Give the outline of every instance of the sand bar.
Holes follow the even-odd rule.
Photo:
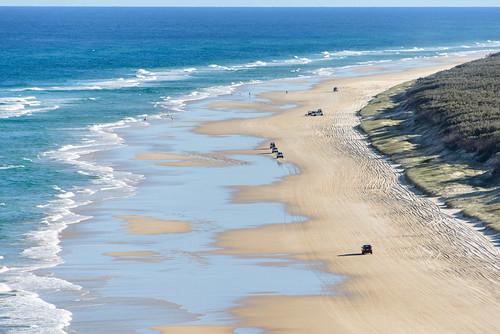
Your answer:
[[[190,223],[185,221],[171,220],[164,220],[151,217],[143,216],[121,216],[120,219],[124,220],[127,224],[127,228],[130,233],[138,235],[156,235],[163,234],[186,233],[192,230]]]

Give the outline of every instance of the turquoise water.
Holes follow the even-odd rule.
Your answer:
[[[223,175],[227,172],[229,185],[265,183],[295,171],[292,166],[275,166],[273,161],[258,159],[245,166],[184,172],[171,171],[172,175],[162,176],[167,168],[130,161],[126,158],[142,150],[205,151],[256,146],[260,139],[247,137],[200,139],[187,131],[194,123],[219,117],[248,117],[252,112],[238,111],[233,115],[220,115],[205,108],[205,102],[218,96],[237,99],[280,84],[263,82],[270,79],[299,77],[316,79],[349,74],[350,69],[371,64],[411,64],[423,58],[500,50],[500,9],[475,9],[94,9],[0,8],[0,144],[0,291],[1,297],[0,332],[49,332],[66,325],[73,316],[75,327],[84,332],[94,332],[86,320],[100,314],[104,317],[123,313],[111,307],[79,313],[75,300],[92,291],[82,278],[81,265],[103,263],[103,273],[123,266],[99,255],[105,251],[120,250],[117,244],[112,250],[106,242],[120,226],[112,217],[125,208],[146,207],[150,215],[182,211],[196,221],[214,220],[218,228],[196,234],[196,240],[188,240],[189,251],[206,250],[216,232],[231,228],[232,215],[255,212],[256,208],[228,204],[228,194]],[[218,312],[233,304],[235,298],[252,292],[239,287],[220,299],[215,298],[205,309],[189,300],[166,294],[162,299],[175,301],[188,309],[171,316],[174,321],[193,319],[193,314],[206,314],[205,322],[216,321]],[[232,207],[234,211],[212,216],[207,207],[187,206],[190,193],[199,193],[197,180],[214,180],[207,186],[214,201],[211,207]],[[278,293],[319,293],[321,289],[310,272],[293,264],[289,274],[304,275],[305,287],[290,286],[283,291],[271,286]],[[300,218],[287,216],[279,204],[259,204],[263,217],[257,217],[262,224]],[[236,262],[231,258],[214,258],[213,273],[234,265],[242,268],[233,272],[259,272],[254,263]],[[60,243],[59,233],[69,225],[87,221],[74,227],[83,236]],[[160,317],[147,302],[149,316],[127,327],[141,326]],[[147,197],[159,192],[171,199],[167,208]],[[175,244],[183,239],[172,238],[164,252],[182,248]],[[178,268],[177,278],[190,268],[171,262],[172,268]],[[118,281],[114,287],[121,292],[129,281]],[[255,221],[240,220],[238,227],[251,226]],[[171,115],[183,126],[169,126]],[[152,265],[141,268],[161,276]],[[151,297],[153,292],[142,291],[141,298]],[[117,298],[104,289],[101,293],[111,298]],[[126,242],[141,244],[144,240],[130,240]],[[287,274],[276,270],[273,277]],[[142,282],[156,292],[155,285]],[[125,312],[135,312],[132,305]]]

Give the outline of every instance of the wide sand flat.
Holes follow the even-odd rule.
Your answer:
[[[223,233],[217,242],[223,253],[244,255],[278,253],[288,253],[297,258],[323,261],[326,270],[348,276],[347,282],[333,289],[325,285],[325,296],[290,297],[286,296],[259,296],[246,298],[232,312],[240,317],[245,326],[266,328],[268,333],[493,333],[500,331],[500,251],[469,225],[450,216],[430,200],[416,195],[404,185],[399,175],[390,164],[372,152],[365,139],[356,129],[358,122],[356,112],[373,96],[397,84],[450,67],[454,63],[450,59],[442,65],[393,73],[335,80],[323,83],[308,91],[284,93],[278,92],[262,94],[276,106],[295,103],[300,107],[263,118],[206,123],[198,131],[214,135],[235,134],[257,135],[275,141],[287,160],[299,166],[301,173],[269,186],[243,187],[235,195],[235,201],[278,201],[286,203],[290,212],[311,218],[307,223],[280,224]],[[376,253],[372,256],[358,256],[360,245],[371,242]],[[326,117],[305,118],[304,111],[320,107],[325,111]],[[340,87],[340,93],[332,93],[332,86]],[[232,108],[229,103],[217,105]],[[267,102],[264,110],[271,110]]]

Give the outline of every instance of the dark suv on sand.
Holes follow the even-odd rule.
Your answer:
[[[372,246],[370,245],[363,245],[361,249],[361,253],[362,255],[369,254],[373,254]]]

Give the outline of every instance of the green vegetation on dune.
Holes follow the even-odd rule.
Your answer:
[[[406,83],[395,87],[377,96],[364,108],[360,111],[361,127],[368,135],[375,148],[403,166],[410,181],[429,194],[442,197],[452,207],[462,209],[465,214],[480,219],[490,227],[500,232],[500,54],[468,63],[413,82]]]
[[[455,150],[459,149],[473,153],[480,162],[484,162],[492,168],[492,173],[500,176],[500,52],[486,58],[464,64],[447,71],[440,72],[425,78],[419,79],[406,93],[407,110],[415,110],[417,123],[433,127],[438,131],[440,139],[451,149]]]

